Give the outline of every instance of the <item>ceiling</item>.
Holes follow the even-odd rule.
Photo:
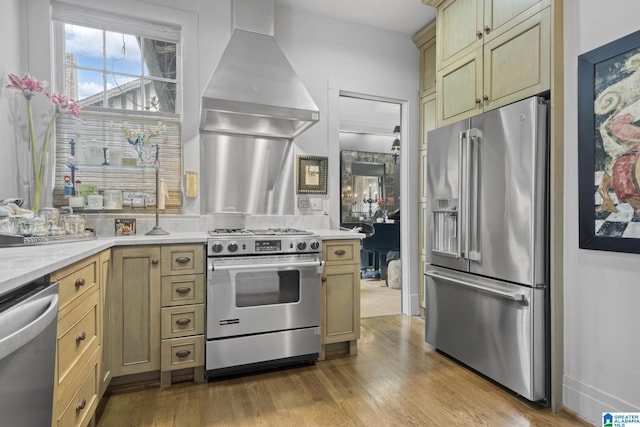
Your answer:
[[[416,33],[429,23],[435,19],[435,8],[423,5],[420,0],[287,0],[275,0],[275,4],[297,10],[309,12],[345,21],[368,25],[402,33],[412,35]]]

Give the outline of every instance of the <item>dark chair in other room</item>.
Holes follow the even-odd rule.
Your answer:
[[[366,278],[377,277],[386,281],[387,262],[396,259],[400,258],[400,223],[373,223],[374,233],[368,236],[362,240],[361,255],[362,253],[361,262],[362,278]],[[374,259],[372,263],[370,259],[370,253]],[[369,269],[369,265],[373,265],[373,269]]]

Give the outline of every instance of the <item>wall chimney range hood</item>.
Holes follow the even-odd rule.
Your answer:
[[[235,0],[233,4],[233,33],[212,77],[203,94],[200,129],[201,133],[244,135],[259,137],[293,139],[319,120],[319,111],[315,103],[273,37],[273,21],[274,5],[273,0]]]

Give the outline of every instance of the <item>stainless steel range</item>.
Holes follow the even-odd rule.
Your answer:
[[[322,262],[321,257],[321,241],[319,237],[304,230],[286,229],[247,230],[210,230],[208,242],[206,371],[209,378],[242,372],[276,367],[299,363],[313,363],[318,357],[320,350],[320,307]]]

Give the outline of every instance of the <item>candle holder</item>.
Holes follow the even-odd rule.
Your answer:
[[[159,226],[159,210],[158,206],[159,202],[159,168],[160,164],[159,159],[159,147],[156,143],[155,148],[156,148],[155,163],[154,161],[155,172],[155,195],[156,199],[155,208],[155,226],[148,232],[144,235],[166,235],[171,234],[163,229]]]

